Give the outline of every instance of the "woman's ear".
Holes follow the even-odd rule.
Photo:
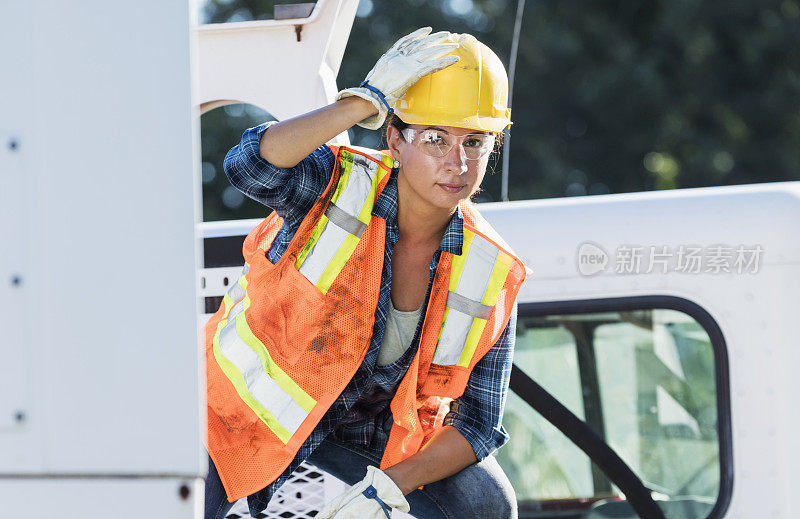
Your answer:
[[[390,150],[393,157],[396,161],[400,161],[400,154],[399,147],[402,141],[404,140],[400,131],[393,125],[388,125],[386,132],[386,137],[388,149]]]

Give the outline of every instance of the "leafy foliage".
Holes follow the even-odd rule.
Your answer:
[[[543,0],[526,3],[519,47],[512,111],[510,198],[523,199],[791,180],[800,180],[800,7],[796,0],[711,2],[698,0],[565,2]],[[384,50],[399,37],[427,24],[440,31],[472,32],[508,63],[517,2],[510,0],[416,0],[394,1],[361,0],[337,81],[340,86],[358,84]],[[271,18],[275,2],[260,0],[208,0],[203,9],[207,23]],[[203,119],[203,142],[216,141],[224,149],[237,144],[229,128],[205,123],[210,114]],[[380,147],[382,138],[375,132],[354,128],[351,138],[355,144]],[[500,175],[495,173],[484,180],[485,199],[499,199]],[[221,172],[221,156],[205,155],[203,159],[213,162]],[[207,204],[207,217],[215,215]]]

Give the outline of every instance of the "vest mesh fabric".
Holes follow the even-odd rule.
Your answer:
[[[208,357],[209,385],[215,390],[209,393],[209,440],[210,452],[230,498],[234,499],[259,491],[270,480],[274,480],[289,466],[297,451],[352,378],[370,346],[381,283],[386,221],[374,217],[356,245],[352,255],[332,281],[325,294],[296,268],[295,261],[304,245],[308,242],[327,204],[322,202],[313,208],[296,233],[287,251],[275,265],[268,260],[266,252],[271,242],[262,236],[274,236],[281,221],[277,216],[270,217],[252,232],[245,241],[243,253],[250,267],[247,282],[250,304],[245,313],[251,333],[262,342],[272,363],[288,375],[291,381],[315,401],[298,430],[287,437],[285,446],[277,441],[278,430],[261,419],[229,391],[224,392],[225,381],[215,366],[216,357]],[[337,185],[338,175],[334,175],[326,193],[329,198]],[[231,421],[236,421],[238,429],[230,429]],[[388,178],[387,174],[378,189],[378,193]]]
[[[268,486],[250,497],[251,512],[257,512],[263,509],[267,504],[275,488],[288,476],[292,469],[298,465],[300,461],[305,458],[313,447],[319,443],[333,426],[344,421],[342,417],[346,414],[349,407],[353,405],[353,401],[352,397],[343,398],[347,395],[365,395],[370,383],[374,381],[376,375],[382,375],[384,371],[392,371],[393,366],[388,366],[386,370],[379,366],[375,366],[375,361],[377,354],[377,347],[381,337],[383,316],[380,323],[376,320],[375,326],[377,331],[373,335],[373,349],[370,350],[370,354],[359,368],[359,373],[364,372],[360,377],[353,377],[347,387],[340,400],[332,407],[320,423],[318,428],[314,430],[312,434],[303,445],[306,450],[301,450],[296,460],[288,466],[274,484]],[[388,281],[386,280],[389,266],[388,264],[391,254],[391,250],[394,239],[389,240],[389,234],[387,230],[387,239],[384,262],[384,270],[381,279],[381,294],[383,299],[388,299]],[[461,218],[454,218],[451,223],[459,223],[459,229],[452,232],[452,239],[443,240],[443,250],[448,250],[448,243],[460,243],[461,237],[460,226],[461,222]],[[270,259],[277,260],[286,251],[286,247],[279,244],[275,249],[276,243],[272,243],[273,247],[270,250]],[[249,145],[250,141],[257,142],[258,135],[254,134],[253,139],[248,139],[243,138],[243,149],[255,148]],[[244,157],[248,157],[252,154],[243,152],[240,156],[233,155],[231,157],[242,158],[241,162],[248,162],[252,164],[255,160]],[[252,460],[239,460],[241,465],[253,465],[258,466],[258,463],[252,463]],[[387,384],[394,386],[394,381],[388,379],[395,379],[394,374],[387,379]],[[291,234],[287,234],[286,241],[280,240],[276,240],[276,242],[287,243],[291,238]],[[399,367],[400,372],[404,371],[408,359],[401,363],[405,365]],[[416,354],[416,348],[409,348],[406,353]],[[451,236],[449,227],[445,237]],[[439,258],[435,258],[431,268],[435,270],[435,260]],[[249,188],[245,191],[251,196],[253,196]],[[253,186],[260,188],[261,183],[257,183]],[[285,232],[287,227],[283,227],[280,232]],[[330,290],[337,291],[336,287],[332,286]],[[387,305],[384,304],[381,314],[385,309]],[[296,178],[294,171],[291,178]],[[349,284],[346,288],[353,288]],[[228,168],[226,167],[226,173],[229,173]],[[246,139],[249,144],[245,146]],[[390,222],[394,220],[387,217]],[[346,305],[341,305],[343,310]],[[405,355],[402,357],[408,357],[411,355]],[[387,415],[391,418],[391,412]],[[229,178],[234,181],[229,174]],[[252,155],[256,155],[253,151]],[[226,157],[226,165],[228,161]],[[249,470],[245,466],[245,470]]]

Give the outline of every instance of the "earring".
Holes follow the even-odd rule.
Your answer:
[[[399,168],[400,166],[400,161],[396,159],[394,159],[393,166],[395,168]]]

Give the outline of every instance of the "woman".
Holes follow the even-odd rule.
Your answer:
[[[422,518],[467,517],[517,517],[513,489],[491,454],[509,439],[500,422],[512,363],[517,294],[527,270],[468,200],[478,190],[497,137],[509,122],[506,73],[495,53],[469,35],[433,34],[425,27],[399,40],[377,63],[360,87],[340,91],[335,103],[293,119],[249,129],[226,157],[224,170],[235,187],[276,211],[248,235],[243,248],[245,268],[207,327],[208,445],[211,461],[206,490],[206,518],[224,517],[232,502],[247,495],[251,513],[263,511],[276,490],[305,459],[352,485],[351,489],[327,505],[317,518],[388,518],[394,508]],[[324,144],[354,124],[378,130],[387,118],[388,153]]]

